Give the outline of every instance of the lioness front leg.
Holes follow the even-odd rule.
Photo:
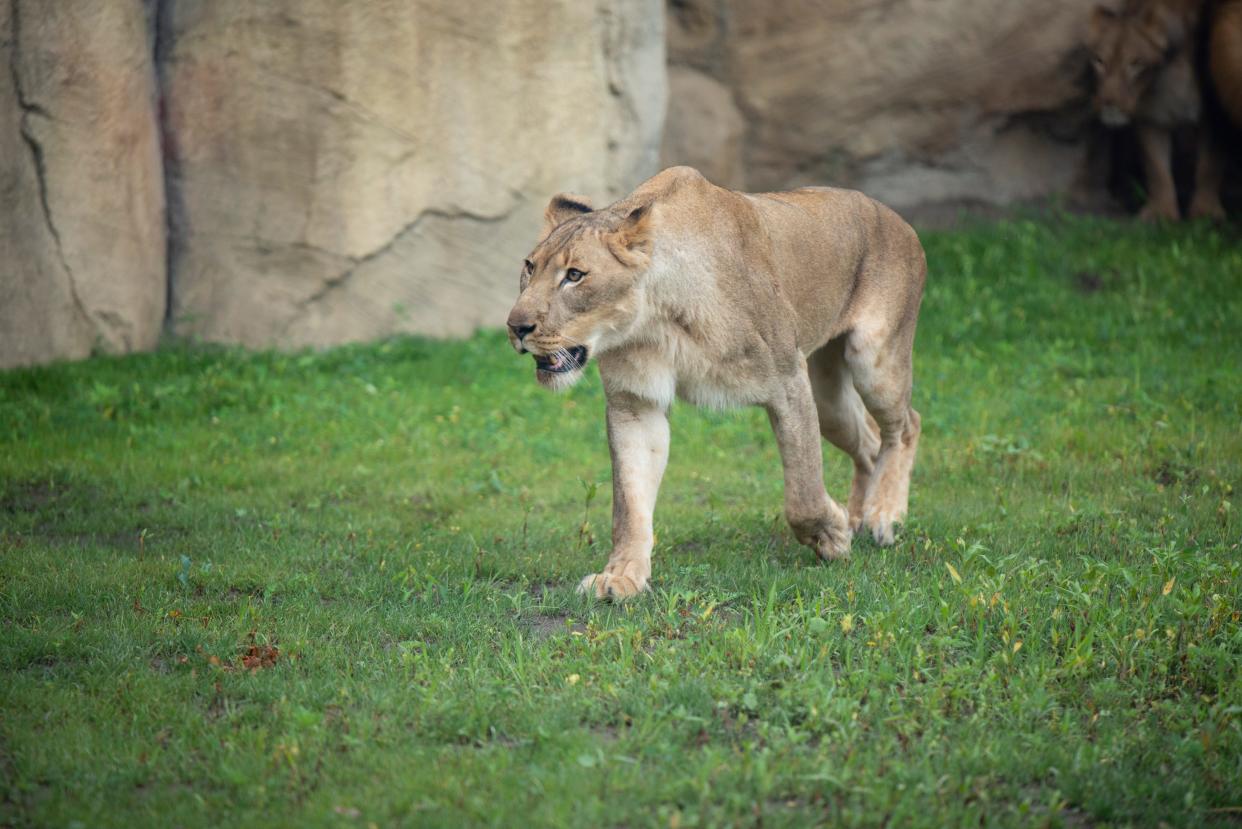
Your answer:
[[[846,512],[829,497],[824,487],[819,422],[805,360],[800,358],[800,368],[785,380],[781,392],[765,406],[777,441],[782,460],[784,475],[786,517],[799,542],[812,548],[821,559],[841,559],[849,557],[851,535]]]
[[[613,499],[612,552],[603,572],[586,576],[580,583],[579,592],[591,593],[598,598],[622,599],[646,590],[651,571],[651,554],[654,542],[653,516],[659,488],[668,457],[669,429],[666,412],[658,404],[625,392],[613,392],[607,394],[607,430],[612,461]]]
[[[1138,215],[1141,220],[1149,222],[1168,221],[1177,221],[1180,217],[1172,166],[1172,147],[1170,132],[1162,127],[1149,124],[1140,124],[1137,130],[1146,179],[1147,201]]]

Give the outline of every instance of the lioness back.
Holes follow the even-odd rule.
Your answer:
[[[807,354],[856,325],[861,314],[876,310],[876,303],[902,308],[917,307],[927,273],[923,249],[915,231],[892,209],[858,191],[826,187],[809,187],[781,193],[757,194],[749,197],[758,210],[770,218],[768,225],[778,257],[777,273],[800,319],[799,344]]]
[[[828,187],[806,187],[785,192],[741,193],[713,185],[693,168],[677,167],[664,171],[634,193],[633,199],[656,197],[663,203],[668,236],[678,244],[712,249],[703,255],[719,256],[721,251],[732,251],[737,261],[737,272],[763,282],[774,278],[796,322],[797,346],[807,354],[856,325],[860,313],[875,309],[876,303],[917,307],[926,271],[923,249],[914,230],[890,208],[858,191]],[[755,291],[737,291],[753,300]]]

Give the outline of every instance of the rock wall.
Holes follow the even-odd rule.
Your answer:
[[[722,171],[722,184],[770,190],[810,183],[834,183],[862,189],[900,209],[937,202],[977,201],[1004,204],[1061,193],[1070,189],[1083,164],[1089,120],[1085,55],[1079,45],[1093,4],[1074,0],[849,0],[672,0],[669,5],[670,125],[663,161]],[[740,118],[746,125],[736,140],[701,141],[693,135],[735,135]]]
[[[533,246],[548,195],[569,189],[605,200],[622,195],[655,170],[665,107],[663,7],[659,0],[496,0],[481,7],[453,0],[339,2],[332,0],[165,0],[160,23],[160,71],[165,99],[172,227],[172,321],[177,333],[256,346],[295,346],[369,339],[396,332],[459,336],[481,325],[500,326],[515,294],[521,257]]]
[[[164,197],[155,108],[154,74],[145,12],[141,1],[77,0],[5,0],[0,3],[0,287],[0,367],[87,356],[94,350],[119,352],[152,347],[159,338],[165,314],[166,264]]]
[[[605,201],[627,192],[664,163],[692,163],[721,184],[753,190],[829,182],[863,189],[903,210],[934,203],[1010,203],[1067,192],[1083,167],[1090,121],[1082,34],[1093,3],[1063,0],[765,0],[515,0],[473,4],[449,0],[0,0],[0,225],[0,367],[151,347],[165,328],[178,335],[258,346],[323,345],[407,331],[445,337],[501,323],[515,291],[517,264],[534,241],[548,194],[571,189]]]
[[[535,240],[548,196],[571,189],[608,201],[656,171],[666,100],[664,24],[662,0],[497,0],[484,5],[434,0],[0,0],[0,206],[0,367],[152,347],[166,326],[178,335],[258,346],[323,345],[405,332],[450,336],[501,323],[515,293],[520,261]]]

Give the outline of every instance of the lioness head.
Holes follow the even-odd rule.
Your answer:
[[[643,312],[642,276],[650,260],[653,208],[651,204],[594,210],[584,198],[560,193],[549,202],[542,239],[524,261],[520,281],[520,294],[507,320],[510,342],[518,352],[533,354],[538,382],[550,389],[564,389],[578,380],[589,358],[624,341]]]
[[[1116,127],[1128,124],[1164,64],[1185,37],[1185,21],[1165,2],[1150,0],[1144,3],[1131,0],[1121,12],[1104,7],[1096,8],[1093,14],[1087,40],[1096,81],[1095,109],[1104,125]]]

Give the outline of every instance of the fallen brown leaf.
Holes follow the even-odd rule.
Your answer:
[[[241,657],[242,667],[253,671],[263,668],[274,667],[279,657],[279,651],[276,647],[268,645],[259,646],[252,644]]]
[[[274,667],[280,657],[280,651],[276,646],[251,644],[235,661],[225,661],[214,655],[209,655],[207,659],[208,663],[225,671],[246,670],[253,672],[266,668]]]

